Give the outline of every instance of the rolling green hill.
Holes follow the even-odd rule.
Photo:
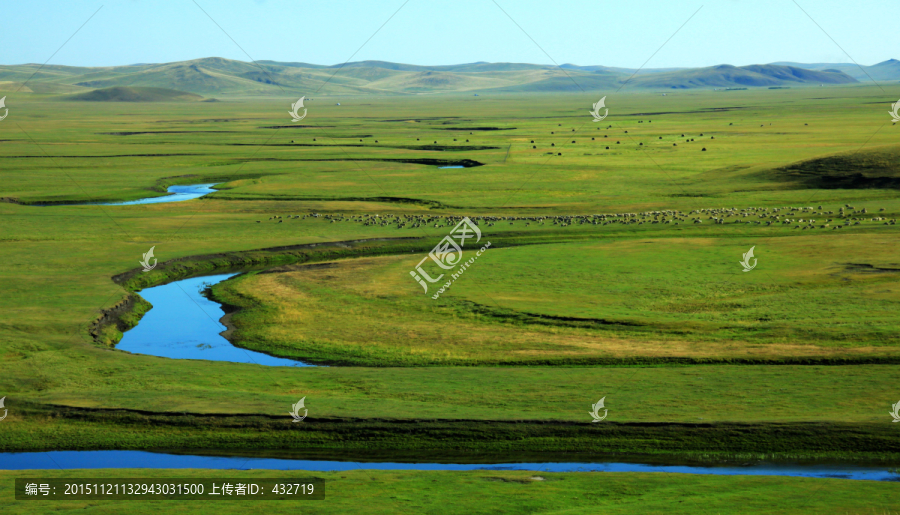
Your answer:
[[[600,66],[556,66],[519,63],[475,63],[441,66],[424,66],[376,61],[364,61],[328,66],[296,62],[289,63],[269,61],[249,62],[211,57],[182,62],[89,68],[81,67],[24,65],[0,66],[0,92],[16,91],[40,94],[68,94],[97,89],[120,87],[170,89],[206,96],[248,96],[353,95],[370,94],[381,95],[477,92],[529,92],[608,91],[622,88],[660,90],[673,89],[792,86],[853,83],[858,81],[844,71],[833,69],[814,70],[802,67],[773,65],[755,65],[738,67],[727,65],[699,68],[633,70]],[[888,61],[881,73],[890,75],[892,65]]]

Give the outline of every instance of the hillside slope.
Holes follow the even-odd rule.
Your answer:
[[[900,146],[894,145],[861,152],[851,152],[821,157],[795,163],[767,172],[767,176],[780,180],[794,182],[808,188],[835,189],[856,189],[865,188],[900,189]]]

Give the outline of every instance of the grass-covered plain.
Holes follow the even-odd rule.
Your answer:
[[[230,450],[275,448],[275,417],[287,418],[289,405],[306,395],[310,421],[328,425],[325,438],[282,438],[279,448],[365,449],[465,447],[475,452],[531,443],[544,453],[564,450],[692,453],[704,450],[703,426],[719,432],[711,453],[897,457],[888,410],[900,395],[893,385],[897,369],[897,228],[871,219],[895,219],[900,210],[890,159],[876,158],[861,182],[840,174],[862,154],[895,155],[898,130],[883,111],[900,89],[856,86],[782,90],[632,94],[608,98],[608,124],[590,123],[588,94],[349,98],[312,104],[302,125],[290,125],[286,99],[169,103],[61,102],[50,96],[23,97],[0,126],[0,288],[0,396],[7,395],[2,449],[143,448],[201,442],[213,414],[262,417],[258,427],[236,425],[205,440]],[[120,352],[109,345],[115,329],[92,336],[95,319],[136,290],[188,273],[234,264],[284,266],[282,273],[250,275],[215,288],[214,295],[249,308],[235,314],[237,343],[281,354],[346,365],[303,370],[163,359]],[[530,217],[677,210],[687,215],[699,209],[805,206],[836,212],[846,204],[866,209],[861,225],[803,230],[791,224],[705,223],[561,225],[503,221],[481,228],[493,247],[436,303],[407,274],[449,228],[286,218],[316,212],[350,217],[368,215]],[[198,201],[126,206],[34,206],[26,204],[132,199],[161,194],[168,185],[222,181],[220,191]],[[396,237],[414,238],[357,253],[269,252],[266,259],[252,249]],[[142,254],[155,245],[160,267],[117,284],[110,277],[135,269]],[[755,489],[791,493],[816,481],[758,478]],[[591,424],[587,409],[605,395],[610,425]],[[697,478],[723,495],[744,478]],[[759,267],[745,274],[737,261],[754,245]],[[641,432],[659,422],[683,425],[665,437]],[[834,505],[852,513],[867,484]],[[441,170],[434,165],[465,159],[484,166]],[[451,481],[476,483],[478,474],[458,474]],[[500,422],[518,424],[513,432],[496,431]],[[361,425],[380,438],[358,439]],[[121,412],[156,421],[120,420]],[[745,364],[769,360],[793,362],[789,365]],[[312,261],[335,263],[324,268],[302,267]],[[808,160],[829,155],[842,156],[810,165]]]

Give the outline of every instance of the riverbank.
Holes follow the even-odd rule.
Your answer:
[[[900,465],[900,445],[890,424],[806,423],[619,423],[606,421],[601,424],[562,421],[402,419],[310,416],[297,425],[286,415],[173,413],[118,409],[90,409],[17,402],[15,416],[4,422],[4,438],[0,443],[0,452],[121,449],[154,450],[169,448],[216,451],[300,451],[335,457],[356,453],[406,453],[430,458],[472,455],[495,456],[512,453],[638,455],[700,459],[710,461],[756,456],[771,460],[824,459],[851,461],[875,461],[890,465]]]

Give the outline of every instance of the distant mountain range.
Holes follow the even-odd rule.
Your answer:
[[[900,80],[900,61],[895,59],[891,59],[871,66],[843,63],[823,63],[803,64],[787,62],[771,63],[775,65],[789,66],[813,70],[826,70],[828,69],[840,71],[848,75],[861,82],[870,82],[873,80],[877,82],[886,81],[895,81]]]
[[[0,66],[0,93],[16,91],[54,95],[81,94],[114,87],[161,88],[210,97],[243,96],[402,94],[465,92],[509,92],[606,91],[619,89],[660,90],[703,88],[776,87],[900,80],[900,61],[892,59],[875,65],[780,63],[744,66],[721,65],[701,68],[634,69],[566,64],[559,67],[521,63],[476,63],[442,66],[424,66],[376,61],[364,61],[329,66],[295,62],[259,61],[255,63],[213,57],[180,62],[104,67],[41,66],[34,64]],[[85,99],[121,100],[133,97],[119,90],[113,94],[88,95]]]

